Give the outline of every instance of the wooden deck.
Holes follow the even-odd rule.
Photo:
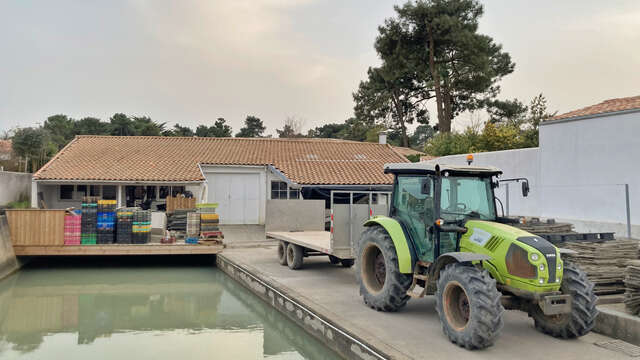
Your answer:
[[[52,246],[14,246],[14,251],[16,256],[27,256],[58,255],[62,256],[69,255],[170,255],[193,254],[216,254],[222,252],[224,245],[212,245],[170,244],[145,244],[135,245],[111,244],[109,245],[74,245]]]

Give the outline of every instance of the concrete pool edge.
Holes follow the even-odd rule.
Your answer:
[[[342,326],[336,316],[309,299],[282,285],[272,279],[259,270],[225,257],[224,253],[216,255],[216,264],[219,269],[244,286],[257,296],[300,326],[309,334],[320,340],[324,344],[345,358],[371,359],[402,358],[407,358],[407,355],[386,344],[382,343],[379,339],[372,336],[367,340]],[[363,330],[358,329],[359,334],[367,333]]]

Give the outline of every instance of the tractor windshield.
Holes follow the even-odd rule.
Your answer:
[[[496,220],[496,215],[494,197],[490,177],[465,177],[447,176],[441,178],[441,216],[444,220],[451,221],[461,220],[467,217],[475,217],[484,220]]]

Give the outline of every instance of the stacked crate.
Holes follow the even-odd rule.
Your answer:
[[[81,244],[86,245],[92,244],[96,244],[97,240],[97,197],[85,196],[83,199],[81,206]]]
[[[133,215],[137,208],[121,208],[117,210],[116,215],[117,222],[116,225],[116,243],[121,244],[132,244],[132,237]]]
[[[73,212],[69,213],[65,214],[64,221],[64,245],[81,245],[81,215]]]
[[[200,214],[195,212],[188,212],[187,215],[186,231],[185,242],[189,244],[197,244],[200,233]]]
[[[219,227],[219,214],[216,213],[217,203],[207,203],[203,204],[198,204],[197,206],[200,217],[200,243],[210,243],[221,242],[223,238],[223,235]]]
[[[115,223],[116,211],[115,213],[116,204],[116,200],[99,200],[97,206],[97,244],[110,244],[114,243],[115,227]]]
[[[148,210],[144,210],[138,209],[133,213],[132,234],[132,243],[137,244],[145,244],[150,241],[151,229],[151,212]]]

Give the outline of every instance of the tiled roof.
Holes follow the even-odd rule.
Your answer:
[[[412,148],[396,146],[392,146],[393,149],[400,154],[405,156],[416,155],[424,155],[424,153],[413,149]]]
[[[554,117],[550,120],[557,120],[592,115],[636,109],[640,109],[640,96],[636,96],[632,97],[620,98],[606,100],[598,104],[569,112]]]
[[[383,164],[391,162],[407,162],[406,158],[393,151],[389,145],[328,139],[214,138],[182,137],[144,137],[78,136],[33,176],[39,180],[87,180],[110,181],[167,181],[180,182],[204,180],[197,164],[238,165],[273,165],[293,181],[300,184],[392,184],[392,176],[383,173]]]

